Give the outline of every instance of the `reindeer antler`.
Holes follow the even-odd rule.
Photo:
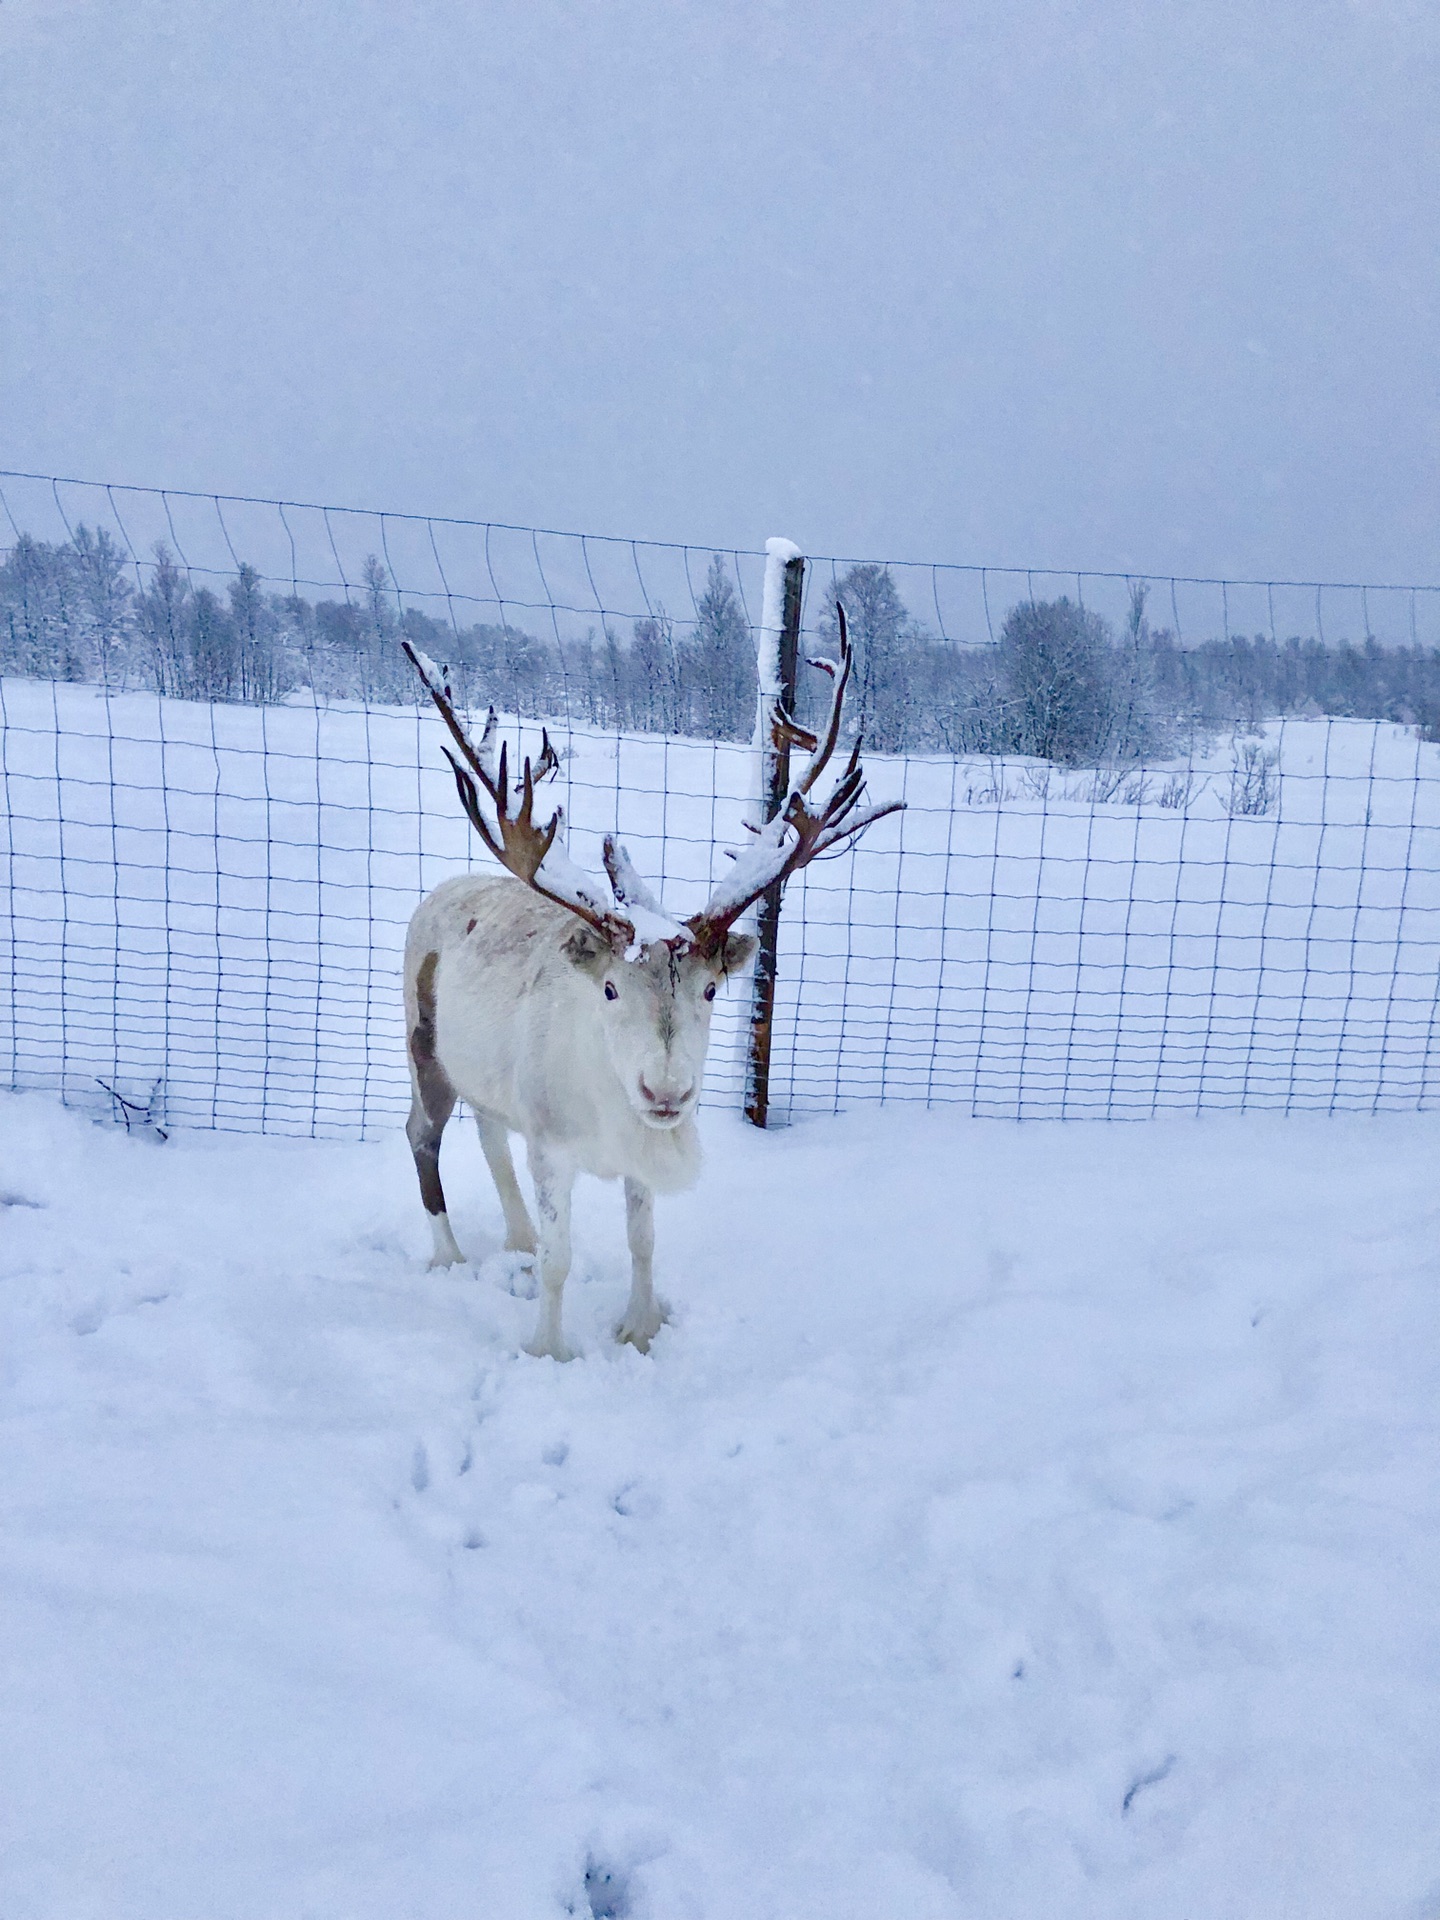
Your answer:
[[[861,762],[862,743],[858,738],[845,768],[822,807],[813,811],[806,799],[829,764],[837,744],[853,658],[844,608],[837,602],[839,661],[816,658],[809,663],[827,673],[834,682],[826,724],[818,737],[800,726],[782,706],[776,709],[773,725],[776,744],[796,744],[810,752],[810,760],[791,786],[783,807],[736,859],[728,880],[716,888],[705,908],[687,922],[695,948],[703,952],[718,952],[732,924],[773,884],[784,884],[792,874],[828,850],[853,840],[877,820],[903,809],[904,802],[895,801],[860,810],[866,782]]]
[[[405,640],[400,643],[456,743],[465,764],[447,749],[462,806],[471,824],[503,867],[549,901],[568,910],[619,949],[662,942],[712,956],[721,950],[728,930],[762,893],[833,848],[854,840],[876,821],[903,808],[899,800],[862,809],[865,784],[859,739],[825,803],[816,810],[806,800],[831,761],[837,744],[854,659],[845,614],[838,602],[839,662],[817,657],[809,663],[831,676],[833,684],[827,723],[818,735],[803,728],[785,708],[776,706],[771,723],[776,745],[796,745],[811,755],[776,817],[760,829],[702,911],[681,925],[668,916],[613,836],[606,836],[604,858],[616,906],[605,905],[599,884],[572,862],[558,836],[564,821],[562,808],[542,827],[534,819],[535,788],[558,771],[559,759],[545,730],[538,762],[524,759],[516,807],[511,791],[506,744],[493,749],[499,722],[492,706],[478,748],[457,716],[449,686],[433,661]],[[493,807],[493,826],[481,803],[477,780]]]
[[[501,744],[497,766],[493,748],[499,721],[492,706],[478,748],[455,712],[450,687],[431,659],[403,639],[402,647],[460,750],[465,765],[447,748],[461,804],[473,828],[503,867],[547,900],[572,912],[611,945],[627,949],[636,939],[635,919],[605,906],[599,885],[577,867],[557,840],[563,821],[563,809],[557,808],[546,826],[534,822],[535,788],[558,771],[559,757],[543,728],[540,760],[524,759],[517,811],[513,807],[506,743]],[[480,802],[477,779],[494,808],[493,827]],[[617,904],[629,904],[616,887]],[[607,867],[612,845],[607,842]]]

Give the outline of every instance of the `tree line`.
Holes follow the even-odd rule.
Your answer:
[[[68,543],[47,543],[22,534],[0,566],[0,672],[147,690],[185,699],[270,704],[303,689],[322,697],[389,705],[416,703],[418,685],[398,646],[402,638],[447,664],[459,699],[535,717],[564,715],[603,727],[740,739],[753,727],[755,688],[753,650],[738,593],[722,559],[714,557],[692,621],[680,625],[665,613],[563,640],[543,638],[507,622],[452,626],[413,607],[401,607],[387,571],[376,557],[366,561],[357,595],[340,602],[269,590],[256,569],[243,562],[221,591],[196,583],[161,543],[138,584],[128,555],[107,532],[80,527]]]
[[[0,673],[152,690],[190,700],[274,703],[296,692],[382,704],[414,704],[418,691],[397,644],[402,637],[447,664],[462,703],[619,729],[741,740],[753,730],[756,688],[753,642],[735,583],[722,557],[714,556],[692,619],[675,620],[661,608],[621,630],[610,622],[576,637],[542,637],[507,622],[454,627],[400,601],[380,560],[367,561],[358,595],[340,602],[276,592],[245,562],[221,588],[197,584],[162,544],[138,583],[128,553],[105,531],[80,526],[71,540],[53,544],[21,534],[0,565]],[[1030,755],[1064,766],[1128,765],[1172,757],[1200,739],[1286,715],[1340,715],[1416,724],[1428,738],[1440,738],[1440,649],[1263,636],[1212,639],[1187,647],[1148,620],[1146,588],[1137,584],[1121,630],[1071,600],[1023,601],[1009,610],[995,644],[960,644],[933,634],[907,611],[889,568],[857,564],[825,591],[816,620],[821,646],[834,652],[837,598],[844,606],[856,650],[853,720],[875,750]],[[829,684],[807,669],[800,697],[802,716],[819,713]]]

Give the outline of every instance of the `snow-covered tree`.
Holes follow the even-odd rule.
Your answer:
[[[696,624],[680,645],[681,724],[686,731],[707,738],[738,739],[747,737],[754,724],[756,681],[754,647],[737,591],[721,555],[712,556],[703,593],[696,603]]]
[[[229,584],[228,593],[238,669],[238,698],[255,705],[278,702],[295,682],[283,636],[280,617],[275,599],[264,592],[261,577],[254,567],[242,561],[235,579]]]
[[[1112,736],[1115,698],[1113,647],[1110,631],[1101,617],[1063,597],[1051,602],[1021,601],[1008,614],[998,642],[997,669],[1009,750],[1067,766],[1097,766],[1108,754]]]
[[[849,635],[855,651],[850,716],[854,731],[882,750],[896,750],[902,744],[914,706],[905,656],[916,630],[888,567],[861,563],[852,567],[826,590],[817,632],[832,650],[839,634],[835,610],[837,601],[844,607]]]
[[[134,595],[127,556],[106,528],[93,531],[82,523],[77,527],[71,546],[86,637],[97,677],[105,686],[124,678]]]
[[[190,587],[187,577],[163,542],[156,544],[149,582],[138,599],[137,618],[142,648],[143,675],[160,694],[187,698],[192,691],[193,673],[191,648]]]

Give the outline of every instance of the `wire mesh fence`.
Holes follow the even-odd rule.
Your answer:
[[[742,829],[755,778],[747,745],[723,736],[736,656],[716,648],[716,568],[746,633],[758,606],[763,556],[444,521],[3,477],[12,548],[105,531],[134,582],[103,641],[82,590],[59,615],[83,670],[67,681],[13,672],[0,681],[4,923],[0,938],[0,1080],[175,1123],[328,1135],[390,1127],[408,1103],[398,982],[405,923],[423,890],[476,858],[428,711],[328,690],[336,656],[378,672],[404,629],[473,663],[470,698],[493,698],[532,748],[543,719],[561,750],[560,793],[577,857],[596,868],[602,834],[617,830],[674,912],[698,908]],[[1159,764],[1062,768],[1024,755],[933,750],[866,754],[874,797],[908,804],[855,849],[797,879],[783,913],[771,1088],[777,1118],[880,1099],[959,1103],[981,1115],[1121,1118],[1199,1108],[1415,1108],[1434,1103],[1440,973],[1440,749],[1400,720],[1298,715],[1193,737]],[[1191,640],[1258,627],[1422,651],[1440,640],[1440,598],[1432,589],[1152,580]],[[270,599],[259,604],[290,651],[289,685],[205,700],[162,689],[139,605],[169,565],[192,600],[212,584],[233,644],[241,608],[218,600],[249,568]],[[988,646],[1009,605],[1060,591],[1124,620],[1131,580],[893,564],[885,570],[926,644],[963,653]],[[738,1105],[744,1007],[733,993],[717,1024],[708,1097]],[[847,577],[848,561],[812,563],[805,629],[823,645],[827,587]]]

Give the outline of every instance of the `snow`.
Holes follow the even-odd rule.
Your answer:
[[[783,626],[785,577],[788,564],[803,557],[800,548],[786,538],[771,537],[765,543],[766,561],[763,582],[761,615],[757,636],[757,665],[759,685],[759,708],[762,726],[768,719],[768,704],[782,695],[779,649]]]
[[[786,538],[774,537],[766,540],[760,623],[756,629],[757,689],[756,720],[752,749],[749,790],[755,824],[763,824],[770,796],[774,750],[772,735],[775,705],[783,698],[781,659],[786,569],[790,563],[803,557],[799,548]]]
[[[707,915],[719,919],[734,916],[778,876],[797,844],[799,835],[781,810],[740,847],[733,850],[733,863],[712,893],[704,910]]]
[[[444,691],[447,687],[447,677],[442,669],[429,654],[412,642],[407,642],[428,691],[434,694],[436,690]]]
[[[8,1920],[364,1920],[626,1916],[631,1920],[1125,1920],[1412,1920],[1440,1903],[1437,1399],[1437,1118],[1172,1117],[1140,1127],[1002,1125],[938,1111],[872,1110],[761,1136],[712,1111],[702,1186],[661,1207],[659,1269],[675,1315],[647,1360],[608,1337],[626,1289],[618,1193],[582,1185],[567,1318],[584,1356],[566,1368],[519,1355],[531,1316],[472,1137],[456,1134],[446,1157],[456,1227],[476,1266],[434,1275],[404,1140],[322,1143],[179,1133],[165,1146],[127,1137],[34,1095],[0,1097],[0,1495],[5,1507],[0,1905]]]
[[[648,946],[671,942],[685,942],[688,938],[688,929],[668,914],[635,868],[626,848],[612,838],[605,843],[606,866],[618,906],[630,920],[634,933],[634,958]]]
[[[563,832],[563,818],[560,830],[540,866],[537,877],[547,890],[559,900],[586,908],[592,913],[602,917],[613,910],[613,903],[604,884],[576,864],[560,836]],[[500,871],[498,861],[494,870]]]

